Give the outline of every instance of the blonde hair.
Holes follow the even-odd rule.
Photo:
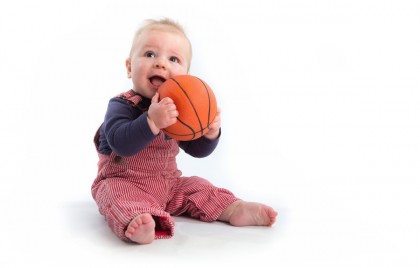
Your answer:
[[[192,55],[192,46],[190,41],[185,32],[183,27],[178,23],[168,18],[164,18],[164,19],[157,20],[151,19],[145,20],[145,21],[142,25],[135,33],[129,55],[130,59],[133,55],[135,48],[135,47],[140,36],[144,31],[149,30],[155,30],[173,32],[177,32],[183,35],[187,41],[189,45],[189,53],[188,66],[190,66]]]

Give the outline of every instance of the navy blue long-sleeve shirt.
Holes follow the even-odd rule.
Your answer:
[[[104,121],[101,127],[99,141],[99,152],[103,154],[109,155],[112,151],[121,156],[131,156],[143,149],[156,137],[152,132],[147,122],[147,111],[151,101],[149,99],[142,97],[142,101],[137,106],[133,106],[127,103],[127,101],[118,97],[110,99]],[[211,154],[217,146],[219,139],[209,140],[204,136],[192,141],[179,141],[178,144],[186,153],[194,157],[205,157]]]

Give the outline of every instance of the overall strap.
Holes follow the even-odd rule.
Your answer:
[[[142,113],[147,111],[151,103],[151,100],[147,98],[145,98],[140,95],[133,90],[129,90],[117,96],[117,98],[120,98],[126,101],[129,105],[138,109],[142,112]]]
[[[126,100],[129,104],[133,106],[137,106],[142,100],[142,97],[138,94],[132,90],[131,90],[124,92],[118,95],[117,97]]]

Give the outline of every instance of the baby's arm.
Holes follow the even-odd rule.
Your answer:
[[[125,101],[119,98],[114,98],[109,103],[103,126],[105,135],[110,148],[117,154],[123,156],[129,156],[133,155],[147,146],[155,137],[148,124],[147,119],[147,113],[139,114],[140,111],[127,104]]]
[[[201,137],[195,140],[189,141],[180,141],[179,143],[179,147],[183,149],[186,153],[192,156],[197,158],[201,158],[205,157],[209,155],[214,151],[218,144],[219,140],[219,138],[217,138],[213,140],[208,139],[204,136]]]

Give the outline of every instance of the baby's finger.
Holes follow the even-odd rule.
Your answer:
[[[177,110],[177,108],[175,104],[171,103],[167,104],[165,104],[167,108],[168,112],[169,111]]]
[[[152,103],[158,103],[159,97],[159,93],[157,93],[152,97],[151,102]]]
[[[166,104],[164,105],[168,104],[172,104],[173,102],[173,100],[171,98],[167,97],[163,98],[160,102],[162,104]]]

